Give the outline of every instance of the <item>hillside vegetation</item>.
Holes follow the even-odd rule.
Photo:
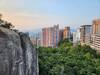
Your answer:
[[[90,48],[90,47],[85,45],[83,46],[79,45],[75,47],[73,47],[71,41],[67,39],[66,39],[64,40],[59,43],[59,47],[57,48],[48,48],[40,47],[39,50],[39,65],[40,75],[100,75],[100,56],[98,53],[97,55],[95,50]]]

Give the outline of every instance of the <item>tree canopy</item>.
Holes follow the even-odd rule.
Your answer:
[[[79,45],[75,47],[72,46],[70,40],[69,42],[66,38],[66,40],[64,40],[61,42],[60,43],[59,47],[57,48],[47,48],[41,47],[37,50],[39,50],[39,65],[40,75],[100,75],[100,56],[99,54],[97,55],[95,50],[93,49],[91,49],[91,47],[85,45],[83,46]]]
[[[2,20],[2,14],[0,14],[0,26],[6,28],[10,29],[13,28],[15,27],[9,22]]]

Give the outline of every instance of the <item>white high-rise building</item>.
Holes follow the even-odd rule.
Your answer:
[[[78,30],[75,32],[73,32],[73,44],[77,44],[80,40],[80,29],[76,29]]]

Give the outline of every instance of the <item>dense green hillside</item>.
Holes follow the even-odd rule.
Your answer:
[[[63,41],[59,43],[59,48],[42,48],[44,47],[39,48],[39,65],[40,75],[100,75],[100,58],[99,54],[97,55],[95,51],[96,50],[91,49],[90,47],[85,45],[83,46],[78,45],[77,47],[73,47],[70,41],[66,40]]]

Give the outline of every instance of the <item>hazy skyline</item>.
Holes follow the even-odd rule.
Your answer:
[[[0,13],[4,14],[3,15],[3,18],[8,21],[13,23],[19,30],[24,30],[22,31],[28,30],[32,30],[44,27],[53,26],[55,24],[60,24],[60,26],[61,28],[65,26],[70,26],[74,28],[76,28],[83,24],[92,24],[92,22],[95,18],[96,19],[100,18],[100,0],[0,0]]]

